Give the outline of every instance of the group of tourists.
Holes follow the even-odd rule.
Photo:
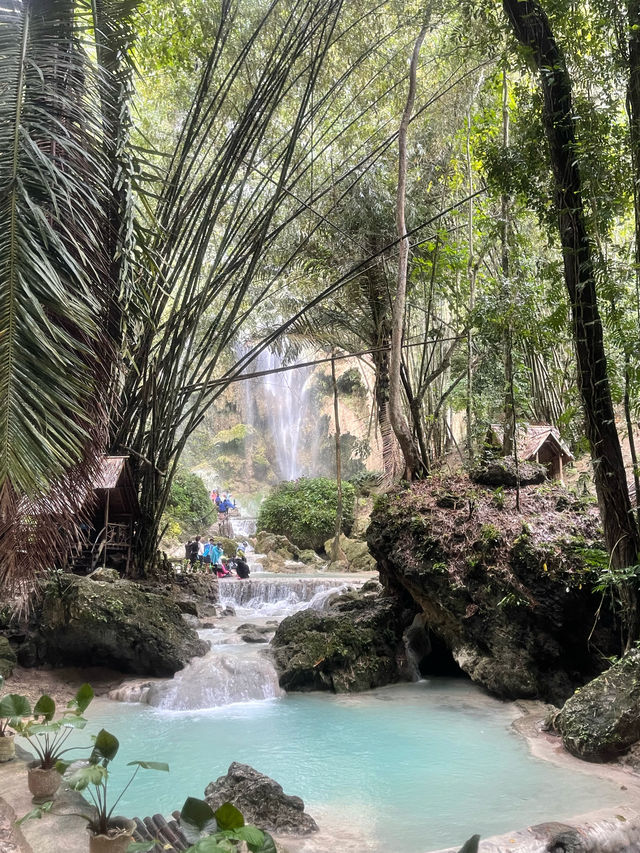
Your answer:
[[[249,577],[250,569],[245,557],[246,544],[243,542],[244,547],[239,547],[233,557],[225,558],[222,543],[216,541],[211,537],[206,543],[201,536],[197,536],[185,544],[185,557],[189,562],[192,571],[198,569],[203,572],[214,573],[220,578],[228,577],[235,573],[238,578],[245,579]]]
[[[217,488],[212,490],[210,497],[212,501],[216,506],[219,515],[227,515],[230,510],[236,508],[235,500],[230,492],[229,493],[225,492],[220,493]]]

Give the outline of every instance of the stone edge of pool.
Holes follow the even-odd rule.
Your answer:
[[[543,703],[535,701],[519,701],[514,703],[520,713],[511,726],[525,739],[533,756],[588,775],[619,784],[621,788],[621,803],[579,815],[542,823],[480,840],[479,853],[546,853],[550,850],[578,850],[582,853],[639,853],[640,846],[640,777],[629,768],[614,764],[594,764],[576,758],[566,751],[558,737],[543,731],[542,724],[547,708]],[[424,853],[457,853],[466,839],[462,838],[456,846],[427,851]],[[548,847],[555,838],[556,846]]]

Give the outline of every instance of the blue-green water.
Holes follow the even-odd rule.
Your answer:
[[[514,714],[509,706],[487,698],[469,682],[439,679],[343,697],[314,694],[232,705],[201,712],[167,712],[145,706],[101,701],[92,708],[87,732],[94,733],[103,726],[117,735],[121,742],[120,754],[113,766],[113,790],[128,776],[127,760],[166,760],[171,766],[170,774],[142,770],[117,811],[127,815],[167,814],[181,805],[187,795],[202,796],[207,783],[224,774],[232,761],[247,763],[278,780],[286,792],[303,797],[308,812],[319,821],[323,834],[295,850],[415,853],[462,842],[475,831],[487,836],[545,820],[558,819],[623,800],[619,786],[533,758],[524,740],[509,728]]]

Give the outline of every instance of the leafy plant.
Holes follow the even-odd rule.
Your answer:
[[[275,844],[270,834],[252,825],[246,825],[242,813],[230,803],[224,803],[214,812],[206,801],[189,797],[183,805],[180,816],[180,827],[187,841],[191,844],[186,853],[233,853],[237,848],[236,842],[244,841],[252,853],[276,853]]]
[[[60,718],[54,721],[56,706],[54,701],[48,694],[43,694],[36,703],[33,709],[33,718],[27,721],[17,720],[12,725],[16,732],[27,740],[37,755],[42,769],[52,769],[63,755],[72,749],[77,749],[81,747],[64,747],[73,729],[83,729],[87,721],[82,715],[94,697],[94,692],[89,684],[82,684],[74,698],[67,703],[66,709]]]
[[[97,816],[93,818],[84,817],[88,820],[90,829],[95,834],[107,834],[109,822],[115,809],[126,791],[133,782],[141,768],[169,772],[169,765],[163,762],[132,761],[127,764],[136,768],[128,782],[109,808],[108,786],[109,776],[108,766],[118,753],[119,741],[114,735],[102,729],[95,738],[92,752],[87,762],[75,762],[64,766],[64,778],[70,788],[79,791],[86,790],[97,812]]]
[[[293,544],[302,549],[320,549],[335,531],[337,504],[337,484],[326,478],[302,478],[297,480],[279,484],[262,503],[257,524],[258,530],[266,530],[281,535],[285,535]],[[343,532],[349,533],[353,524],[355,499],[355,489],[350,483],[343,481]]]
[[[6,737],[8,728],[15,729],[19,723],[20,718],[29,716],[31,713],[30,705],[26,697],[18,694],[9,694],[0,699],[0,737]],[[0,689],[2,689],[4,682],[4,677],[0,675]]]

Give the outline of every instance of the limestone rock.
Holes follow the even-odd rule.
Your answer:
[[[495,497],[495,493],[472,485],[465,476],[451,476],[421,483],[378,499],[368,532],[369,546],[376,559],[386,594],[409,598],[415,614],[419,614],[430,638],[431,651],[417,660],[422,675],[464,673],[502,699],[539,698],[560,706],[576,688],[602,672],[601,656],[596,649],[612,655],[617,644],[609,614],[595,618],[600,600],[591,593],[599,571],[585,556],[603,548],[596,507],[555,509],[563,488],[545,484],[544,491],[529,486],[521,489],[522,513],[513,512],[513,495]],[[440,506],[442,493],[462,496],[451,505]],[[595,623],[597,638],[587,639]]]
[[[345,559],[338,562],[346,562],[347,571],[351,572],[372,571],[376,571],[376,564],[375,559],[370,553],[366,541],[351,539],[341,533],[339,541],[340,547]],[[324,547],[327,554],[331,554],[334,539],[333,537],[325,542]],[[338,571],[341,569],[333,568],[336,563],[329,563],[328,571]]]
[[[205,790],[205,799],[214,811],[225,802],[230,802],[241,811],[247,823],[253,824],[269,832],[290,835],[307,835],[319,830],[316,822],[304,810],[304,801],[299,797],[286,795],[281,787],[276,781],[247,765],[233,762],[230,766],[227,774],[210,783]]]
[[[17,661],[16,655],[6,637],[0,636],[0,675],[7,679],[10,676]]]
[[[300,552],[298,548],[289,541],[286,536],[280,535],[266,531],[258,531],[255,540],[255,550],[259,553],[269,554],[272,552],[283,560],[292,559],[297,559]]]
[[[635,742],[640,741],[640,649],[635,649],[622,658],[608,670],[576,692],[566,703],[555,719],[555,726],[562,736],[565,748],[578,757],[591,761],[606,761],[625,753]]]
[[[328,690],[338,693],[366,690],[397,681],[404,677],[404,648],[401,638],[405,615],[395,599],[382,597],[375,592],[363,593],[359,591],[339,595],[325,611],[304,610],[287,617],[279,625],[271,645],[281,687],[289,691]]]
[[[99,567],[87,576],[90,580],[97,582],[105,582],[112,583],[120,580],[120,574],[116,569],[103,567]]]
[[[113,583],[99,582],[69,575],[62,595],[52,586],[46,588],[36,617],[37,627],[30,639],[32,647],[38,648],[39,660],[32,662],[85,666],[104,666],[130,673],[167,677],[183,667],[191,657],[205,654],[209,645],[198,638],[197,633],[186,625],[179,608],[168,596],[149,591],[140,585],[121,580]]]
[[[176,575],[174,582],[179,590],[175,595],[185,598],[190,597],[195,600],[215,604],[219,602],[218,584],[218,580],[216,576],[212,574],[198,572],[185,574]]]
[[[472,481],[481,485],[515,487],[517,482],[515,459],[511,456],[490,460],[471,471],[469,476]],[[519,462],[518,469],[520,485],[525,486],[543,483],[547,478],[547,472],[544,466],[535,462]]]

